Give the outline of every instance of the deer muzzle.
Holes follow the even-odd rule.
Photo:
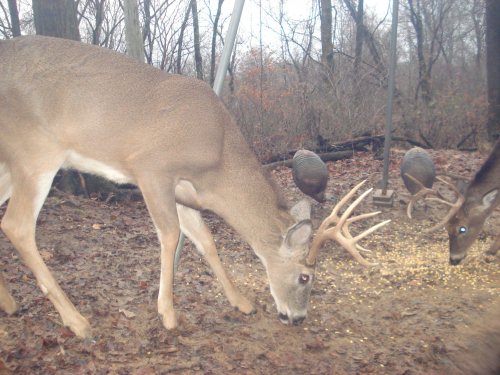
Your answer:
[[[279,313],[278,316],[281,322],[285,324],[295,325],[299,325],[305,320],[306,316],[299,316],[290,318],[287,314],[281,313]]]

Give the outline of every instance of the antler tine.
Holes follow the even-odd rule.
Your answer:
[[[451,207],[445,217],[432,227],[424,231],[427,233],[431,233],[439,229],[447,223],[451,218],[459,209],[463,203],[465,199],[463,195],[460,194],[460,195],[455,203],[446,202],[446,201],[440,201],[442,202],[450,206]],[[435,200],[439,201],[441,200],[436,199]]]
[[[421,187],[420,191],[414,195],[411,198],[407,208],[407,214],[410,219],[412,218],[411,214],[412,208],[414,203],[420,199],[430,194],[437,196],[437,198],[429,197],[424,199],[431,201],[435,201],[446,205],[450,207],[450,209],[444,218],[432,227],[424,231],[427,233],[430,233],[435,231],[440,228],[447,223],[450,219],[458,210],[462,204],[464,200],[463,194],[460,192],[456,186],[445,179],[439,176],[435,178],[450,188],[457,195],[457,199],[454,203],[446,200],[439,191],[432,189],[424,187],[422,183],[409,174],[405,174],[406,176]]]
[[[346,194],[336,205],[332,211],[332,214],[329,216],[335,215],[338,219],[338,213],[339,211],[345,204],[359,189],[367,180],[365,179],[359,183]]]
[[[366,181],[366,179],[354,187],[334,208],[331,215],[325,219],[318,230],[317,234],[313,240],[310,251],[306,259],[306,263],[310,265],[314,265],[316,260],[317,255],[322,244],[327,239],[331,239],[335,240],[342,246],[360,263],[365,266],[372,266],[378,263],[371,263],[362,257],[358,250],[370,251],[361,247],[356,243],[376,230],[390,222],[389,219],[372,227],[357,236],[353,237],[349,231],[348,226],[350,223],[377,215],[381,212],[374,212],[363,214],[349,218],[352,212],[359,204],[373,189],[369,189],[359,196],[345,211],[339,219],[338,212],[340,209],[356,192]],[[335,227],[328,227],[335,221]]]
[[[462,194],[454,184],[439,176],[437,176],[436,179],[446,185],[454,191],[457,195],[458,196],[462,196]]]
[[[407,216],[411,219],[412,219],[412,215],[411,214],[413,207],[414,204],[419,200],[429,194],[438,195],[438,193],[436,190],[425,187],[422,183],[411,175],[407,173],[405,173],[406,178],[407,177],[415,183],[420,186],[420,190],[410,198],[410,202],[408,203],[407,210]]]
[[[331,213],[321,224],[318,230],[318,233],[326,231],[330,225],[338,223],[341,219],[338,215],[338,213],[345,204],[359,189],[367,180],[363,180],[350,191],[336,204]]]
[[[353,238],[348,228],[349,228],[349,224],[360,220],[363,219],[375,216],[381,213],[381,211],[375,211],[377,212],[368,213],[359,215],[348,219],[345,224],[342,228],[342,231],[345,236],[351,239]],[[373,252],[371,250],[367,249],[356,243],[356,248],[359,250],[369,253]]]

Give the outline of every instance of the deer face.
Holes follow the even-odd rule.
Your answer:
[[[307,314],[308,303],[314,279],[315,268],[306,265],[305,260],[308,253],[308,245],[312,232],[312,223],[308,220],[303,220],[296,224],[288,230],[282,243],[277,255],[265,261],[271,292],[277,306],[279,319],[284,323],[289,324],[300,324],[305,318]]]
[[[462,209],[453,216],[446,225],[449,237],[450,265],[457,265],[466,257],[468,249],[472,244],[481,230],[481,224],[473,225],[471,218],[467,216]]]
[[[489,215],[498,196],[498,189],[493,189],[487,193],[474,199],[474,197],[470,197],[451,219],[447,222],[446,227],[449,235],[450,245],[450,265],[458,265],[467,255],[467,251],[477,237],[482,228],[484,222]]]

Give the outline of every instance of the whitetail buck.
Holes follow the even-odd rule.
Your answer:
[[[412,199],[408,207],[409,216],[413,204],[417,200],[428,195],[438,195],[438,198],[429,198],[446,204],[451,207],[446,216],[429,231],[445,226],[449,236],[450,264],[457,265],[466,257],[467,251],[479,234],[486,220],[500,203],[500,141],[498,139],[488,157],[467,187],[463,196],[456,187],[445,180],[438,178],[453,189],[457,196],[457,200],[453,203],[446,201],[435,189],[422,188]],[[500,248],[500,232],[491,244],[487,253],[493,255],[497,253]]]
[[[39,37],[22,37],[0,43],[0,205],[11,198],[0,226],[34,275],[41,290],[55,306],[65,324],[78,336],[87,337],[91,334],[90,325],[65,295],[39,254],[35,241],[36,220],[57,171],[61,168],[72,168],[101,175],[119,183],[134,183],[140,188],[157,231],[161,246],[161,271],[157,309],[167,330],[176,327],[177,320],[173,304],[173,272],[174,252],[181,229],[202,253],[220,281],[231,304],[247,315],[255,310],[252,303],[239,292],[228,277],[218,257],[213,239],[199,212],[205,208],[219,215],[247,241],[264,264],[280,319],[288,323],[299,323],[305,318],[314,277],[316,255],[322,239],[331,238],[341,242],[352,254],[357,254],[357,241],[385,223],[381,223],[353,239],[346,225],[366,215],[348,219],[356,202],[336,222],[336,228],[325,229],[309,252],[308,243],[312,233],[309,205],[302,201],[289,212],[247,145],[226,108],[208,85],[198,80],[166,73],[108,50],[67,40]],[[8,313],[16,311],[16,303],[0,277],[0,307]],[[354,194],[359,185],[346,198]]]

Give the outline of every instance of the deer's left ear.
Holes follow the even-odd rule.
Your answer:
[[[498,189],[493,189],[484,195],[482,199],[482,205],[481,207],[483,211],[488,209],[490,208],[497,197],[498,195]]]
[[[309,220],[303,220],[289,228],[289,229],[285,237],[284,244],[282,247],[282,251],[284,256],[305,256],[308,251],[308,244],[313,232],[312,222]]]

